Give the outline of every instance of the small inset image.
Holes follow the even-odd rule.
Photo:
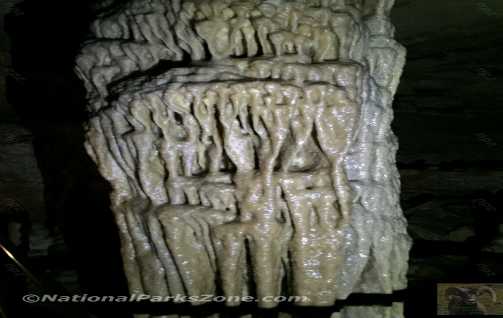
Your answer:
[[[450,284],[437,284],[437,315],[443,316],[456,315],[503,315],[503,284],[469,284],[454,283]]]

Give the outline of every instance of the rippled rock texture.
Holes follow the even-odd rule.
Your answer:
[[[405,288],[410,241],[399,203],[400,182],[395,163],[397,140],[389,128],[393,117],[392,102],[405,61],[405,49],[393,39],[395,31],[388,18],[394,1],[331,0],[261,1],[135,0],[103,13],[92,26],[94,38],[87,43],[77,61],[77,70],[88,90],[90,118],[88,125],[87,150],[113,188],[112,203],[122,240],[122,252],[131,292],[155,295],[183,295],[222,294],[227,296],[248,295],[257,296],[260,307],[273,307],[277,304],[260,300],[265,296],[286,295],[308,296],[299,305],[330,305],[352,293],[388,293]],[[239,305],[235,297],[231,297],[227,305]]]

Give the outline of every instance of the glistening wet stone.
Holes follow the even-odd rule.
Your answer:
[[[288,294],[308,297],[297,305],[328,306],[354,292],[388,294],[405,287],[410,240],[399,203],[400,184],[395,162],[397,141],[390,128],[393,114],[391,106],[405,61],[405,49],[394,40],[394,28],[388,18],[394,1],[361,2],[325,1],[152,1],[135,0],[98,18],[93,25],[94,39],[85,46],[77,61],[77,70],[87,88],[91,116],[88,125],[86,149],[113,188],[111,199],[122,241],[122,252],[131,292],[155,295],[190,295],[215,294],[220,289],[225,296],[255,295],[260,307],[275,307],[276,303],[262,301],[263,297]],[[227,304],[232,306],[240,304],[233,298]]]

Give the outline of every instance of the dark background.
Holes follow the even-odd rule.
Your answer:
[[[503,202],[503,154],[502,107],[503,2],[496,0],[397,0],[392,18],[397,28],[397,39],[408,48],[408,60],[394,104],[395,116],[393,127],[400,141],[398,163],[402,179],[402,206],[409,223],[409,231],[414,240],[410,265],[410,288],[392,297],[406,300],[406,317],[436,317],[436,284],[440,282],[503,282],[503,240],[501,211]],[[108,200],[109,186],[99,175],[83,148],[83,123],[86,118],[84,88],[73,72],[74,58],[87,34],[88,26],[99,8],[91,1],[34,0],[14,1],[0,0],[0,227],[9,219],[16,218],[26,233],[31,232],[32,248],[9,246],[43,282],[44,287],[23,286],[24,276],[7,266],[0,281],[0,306],[15,308],[14,318],[36,314],[60,317],[52,311],[59,311],[62,318],[70,312],[92,311],[97,317],[128,317],[115,307],[97,306],[57,309],[16,304],[13,287],[38,288],[94,295],[127,295],[127,288],[122,271],[118,238]],[[355,299],[349,301],[390,302],[389,298]],[[330,316],[321,312],[316,316]]]

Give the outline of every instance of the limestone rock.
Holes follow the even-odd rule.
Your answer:
[[[196,295],[222,293],[226,296],[256,295],[260,307],[273,307],[278,304],[264,301],[264,297],[289,294],[308,297],[298,305],[330,305],[354,292],[371,293],[388,293],[405,288],[410,240],[399,203],[400,182],[395,163],[397,141],[389,126],[393,118],[392,102],[405,60],[405,49],[393,39],[395,30],[387,17],[394,1],[346,1],[332,0],[262,1],[134,0],[103,14],[93,23],[94,38],[86,44],[77,60],[77,71],[87,87],[91,117],[88,124],[86,149],[113,188],[111,199],[122,240],[122,252],[131,292],[155,295]],[[239,305],[233,297],[227,305]]]

